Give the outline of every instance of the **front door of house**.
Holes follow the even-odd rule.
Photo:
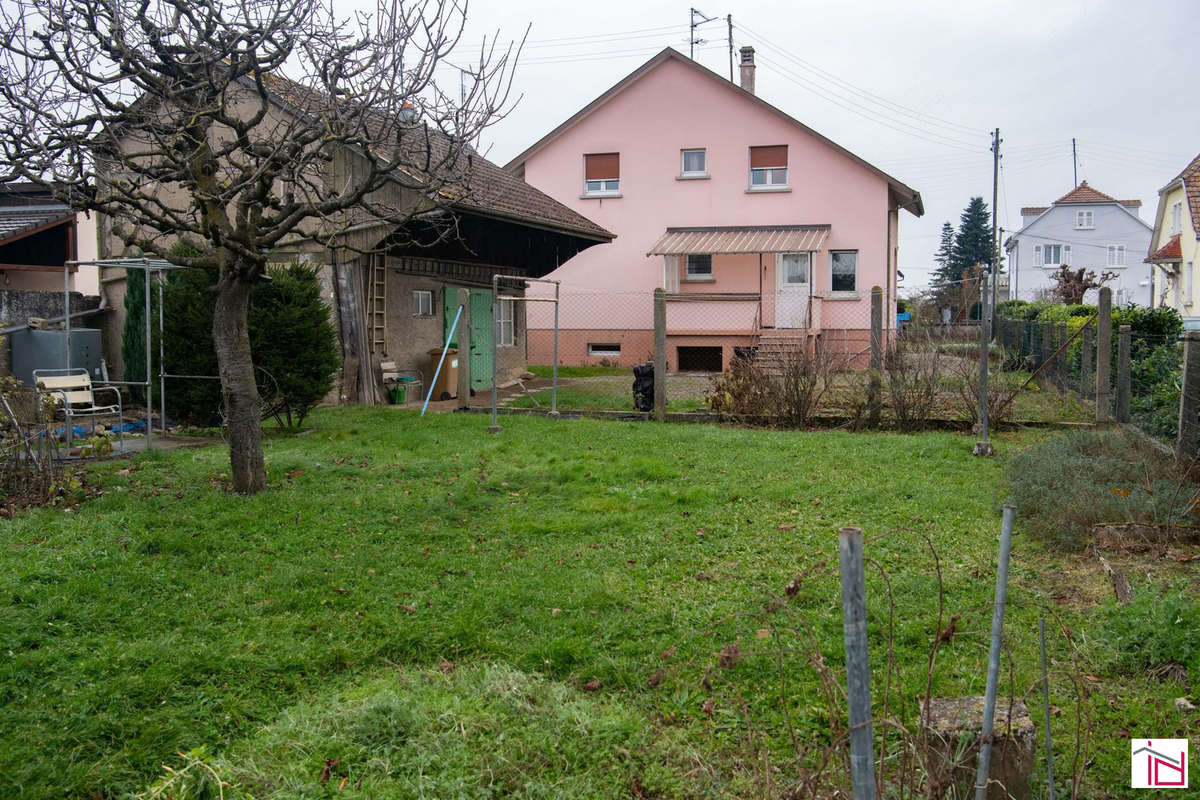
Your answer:
[[[493,324],[491,305],[491,291],[484,289],[470,289],[469,294],[469,309],[464,309],[463,318],[458,322],[460,330],[470,320],[471,334],[469,360],[471,383],[471,388],[477,390],[491,387]],[[443,313],[444,325],[443,338],[448,333],[458,310],[457,287],[450,286],[445,288]],[[451,341],[451,347],[458,347],[459,338],[457,329]]]
[[[777,255],[776,269],[777,283],[775,303],[776,328],[807,328],[809,324],[809,307],[811,299],[810,285],[811,273],[811,253],[782,253]]]

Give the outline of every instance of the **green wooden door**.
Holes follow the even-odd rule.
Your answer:
[[[473,389],[490,389],[492,377],[492,355],[493,323],[491,309],[491,292],[485,289],[471,289],[469,296],[469,316],[471,327],[471,342],[469,363],[471,372],[471,385]],[[444,325],[443,338],[448,333],[457,313],[457,287],[447,286],[444,291],[443,312]],[[451,343],[451,347],[458,347],[459,338],[458,333],[467,323],[468,310],[464,310],[463,318],[459,322]]]

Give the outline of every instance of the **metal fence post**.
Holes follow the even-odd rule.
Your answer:
[[[471,383],[470,364],[471,328],[471,311],[470,290],[460,287],[457,291],[457,303],[465,309],[464,319],[460,320],[460,325],[458,333],[458,359],[459,363],[457,377],[457,408],[466,409],[469,405]]]
[[[667,397],[666,385],[667,377],[666,292],[662,287],[654,290],[654,418],[659,421],[665,421]]]
[[[1096,421],[1100,423],[1107,422],[1111,419],[1110,399],[1112,340],[1111,288],[1103,286],[1099,292],[1097,326],[1096,410]]]
[[[1095,362],[1094,339],[1094,331],[1089,323],[1081,333],[1080,358],[1080,394],[1085,397],[1091,397],[1094,390],[1094,383],[1093,370]]]
[[[1045,616],[1039,618],[1039,633],[1042,679],[1045,744],[1047,759],[1047,778],[1046,783],[1048,800],[1055,800],[1054,775],[1054,764],[1051,727],[1051,708],[1049,698],[1045,635]]]
[[[1115,418],[1117,422],[1126,423],[1130,421],[1131,379],[1131,326],[1127,325],[1119,325],[1116,402]]]
[[[878,286],[872,287],[871,300],[870,341],[869,424],[873,428],[879,426],[881,414],[881,374],[883,367],[882,338],[882,289]]]
[[[1004,505],[1003,510],[1002,527],[989,656],[978,766],[975,788],[975,800],[986,800],[992,742],[994,731],[994,715],[1001,654],[1001,647],[1011,544],[1015,510],[1014,506]]]
[[[981,293],[979,318],[980,326],[979,355],[979,367],[977,409],[978,427],[981,438],[974,446],[973,455],[982,456],[991,456],[995,452],[988,439],[989,417],[989,394],[988,383],[990,332],[990,313],[986,308],[988,279],[985,274],[981,279]]]
[[[1067,389],[1070,384],[1071,376],[1071,367],[1069,353],[1069,347],[1062,352],[1058,365],[1058,372],[1060,376],[1060,388]],[[1062,347],[1067,343],[1069,338],[1068,325],[1064,322],[1060,322],[1057,326],[1056,349]]]
[[[1184,360],[1177,437],[1175,452],[1177,465],[1183,468],[1190,468],[1197,456],[1197,414],[1200,409],[1200,331],[1186,331],[1184,335]]]
[[[874,800],[875,788],[868,644],[866,626],[866,609],[862,530],[854,527],[842,527],[839,531],[839,552],[841,575],[844,638],[846,659],[851,773],[853,800]]]
[[[492,282],[491,304],[492,312],[492,341],[491,345],[492,353],[492,388],[491,408],[492,424],[487,428],[488,433],[499,434],[504,430],[498,423],[498,368],[497,364],[498,352],[499,326],[499,275],[493,275]]]

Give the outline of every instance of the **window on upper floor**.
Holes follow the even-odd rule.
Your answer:
[[[1094,212],[1090,210],[1080,210],[1076,212],[1076,218],[1075,229],[1094,229]]]
[[[585,179],[584,196],[595,197],[615,196],[619,194],[620,158],[619,153],[602,153],[600,154],[585,154]]]
[[[1173,235],[1181,233],[1182,227],[1182,201],[1173,204],[1171,212],[1171,234]]]
[[[750,146],[750,190],[779,190],[788,188],[788,145],[776,145],[772,146]]]
[[[685,149],[681,151],[681,177],[707,177],[706,160],[706,149],[699,148],[697,149]]]
[[[713,267],[711,254],[694,254],[686,256],[685,279],[689,281],[709,281],[713,280]]]
[[[831,251],[831,291],[835,293],[853,293],[857,291],[857,251]]]
[[[1070,264],[1071,254],[1071,245],[1054,243],[1050,244],[1038,245],[1034,246],[1034,266],[1056,267],[1063,264]]]
[[[1125,266],[1125,245],[1107,245],[1107,253],[1106,266]]]

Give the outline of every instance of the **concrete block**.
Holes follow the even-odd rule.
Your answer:
[[[974,797],[974,783],[977,769],[984,701],[983,697],[933,698],[929,701],[929,723],[923,730],[927,738],[926,771],[933,790],[928,797],[946,797],[953,786],[953,797]],[[1032,797],[1031,781],[1036,745],[1036,729],[1024,702],[998,698],[996,705],[994,723],[994,737],[990,760],[988,800],[1004,800],[1009,797],[1021,800]],[[925,716],[923,709],[921,719],[924,725]]]

